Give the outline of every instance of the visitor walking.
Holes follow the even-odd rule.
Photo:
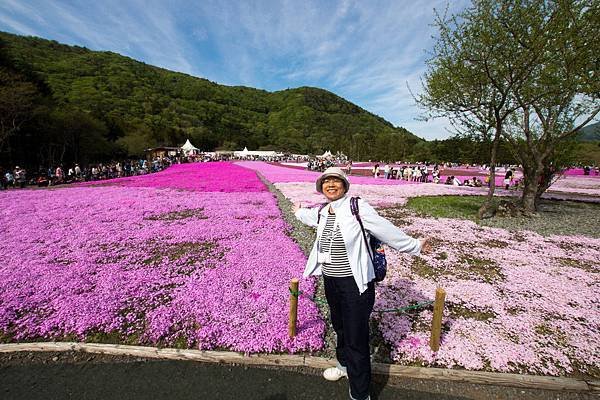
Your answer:
[[[399,251],[415,255],[429,251],[430,245],[426,239],[416,239],[408,236],[389,221],[378,214],[375,209],[362,199],[358,199],[358,216],[353,214],[351,208],[351,199],[347,194],[350,184],[342,170],[337,167],[330,167],[316,180],[316,189],[325,196],[327,203],[322,207],[302,208],[300,204],[294,204],[295,215],[301,222],[317,228],[317,236],[304,271],[304,276],[323,275],[326,298],[330,309],[331,322],[337,335],[336,357],[338,362],[336,367],[327,368],[323,374],[325,379],[332,381],[348,376],[350,399],[370,399],[371,367],[369,337],[369,321],[375,298],[375,274],[370,251],[367,246],[368,239],[371,235]],[[358,218],[363,222],[365,238]]]
[[[507,191],[512,183],[513,177],[513,172],[511,168],[508,168],[506,171],[505,176],[503,182],[504,186]]]
[[[16,183],[20,188],[24,188],[26,184],[26,170],[17,166],[16,167],[14,171],[14,179]]]
[[[64,179],[64,173],[61,166],[60,165],[55,169],[56,184],[62,184]]]
[[[391,168],[389,163],[386,163],[385,167],[384,168],[384,179],[389,179],[390,171]]]
[[[420,166],[415,166],[414,171],[413,169],[412,181],[416,182],[420,182],[422,177],[422,173],[420,168],[418,167]]]
[[[372,173],[374,178],[378,178],[380,171],[380,169],[379,164],[375,164],[372,169]]]

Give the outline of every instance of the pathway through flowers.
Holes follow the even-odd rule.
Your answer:
[[[435,243],[435,252],[420,258],[412,258],[388,248],[388,278],[378,286],[375,315],[384,338],[391,347],[393,359],[400,363],[451,367],[458,366],[468,369],[558,375],[576,371],[597,374],[600,367],[600,356],[593,349],[600,348],[599,280],[600,239],[577,236],[556,236],[544,237],[529,231],[512,232],[502,229],[482,227],[470,221],[447,219],[418,218],[390,205],[403,205],[409,197],[425,195],[466,194],[485,193],[486,189],[427,184],[413,185],[367,185],[351,184],[349,195],[357,195],[382,208],[381,212],[408,233],[418,237],[431,237]],[[433,299],[438,284],[447,291],[447,309],[440,352],[434,353],[429,348],[431,310],[401,314],[377,311],[399,308]],[[289,200],[310,206],[322,203],[324,198],[316,192],[310,177],[297,173],[295,182],[289,178],[274,184]],[[598,195],[598,180],[567,177],[556,184],[565,193],[590,189],[585,193]],[[258,170],[268,177],[277,178],[276,167],[255,163],[247,166]]]

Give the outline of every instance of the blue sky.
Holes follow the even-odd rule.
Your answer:
[[[95,50],[113,51],[150,64],[208,79],[221,84],[249,86],[273,91],[302,86],[311,86],[324,88],[428,140],[448,137],[448,122],[442,119],[425,122],[414,119],[423,112],[416,107],[407,87],[418,93],[428,51],[434,46],[436,32],[432,25],[435,9],[444,11],[447,1],[373,0],[328,1],[324,0],[260,1],[207,0],[203,1],[104,0],[90,1],[40,0],[0,0],[0,30],[23,35],[33,35]],[[449,12],[454,13],[469,5],[468,0],[451,1]]]

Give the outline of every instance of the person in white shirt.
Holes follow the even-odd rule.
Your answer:
[[[414,168],[412,176],[412,181],[416,182],[420,182],[422,175],[422,173],[419,167],[418,166]]]
[[[330,309],[331,323],[337,335],[336,357],[338,362],[336,366],[326,369],[323,374],[325,379],[335,381],[348,376],[349,382],[350,399],[370,399],[371,368],[369,338],[369,321],[375,300],[374,269],[369,250],[357,218],[352,212],[350,207],[351,199],[347,194],[350,184],[342,170],[337,167],[330,167],[316,180],[316,189],[327,198],[326,206],[303,209],[299,203],[294,205],[295,216],[303,223],[317,228],[317,236],[305,268],[304,276],[323,275],[326,298]],[[375,209],[362,199],[358,199],[359,215],[368,237],[372,235],[396,250],[414,255],[428,252],[430,247],[428,240],[412,238],[386,219],[380,216]]]
[[[411,167],[412,166],[407,166],[404,171],[404,177],[406,181],[410,181],[412,178],[413,171]]]

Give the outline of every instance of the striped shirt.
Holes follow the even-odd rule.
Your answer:
[[[320,252],[325,253],[331,252],[331,263],[322,263],[322,273],[327,276],[332,277],[347,277],[352,276],[351,268],[349,263],[347,251],[340,230],[339,225],[335,224],[336,214],[328,214],[326,224],[319,243]]]

